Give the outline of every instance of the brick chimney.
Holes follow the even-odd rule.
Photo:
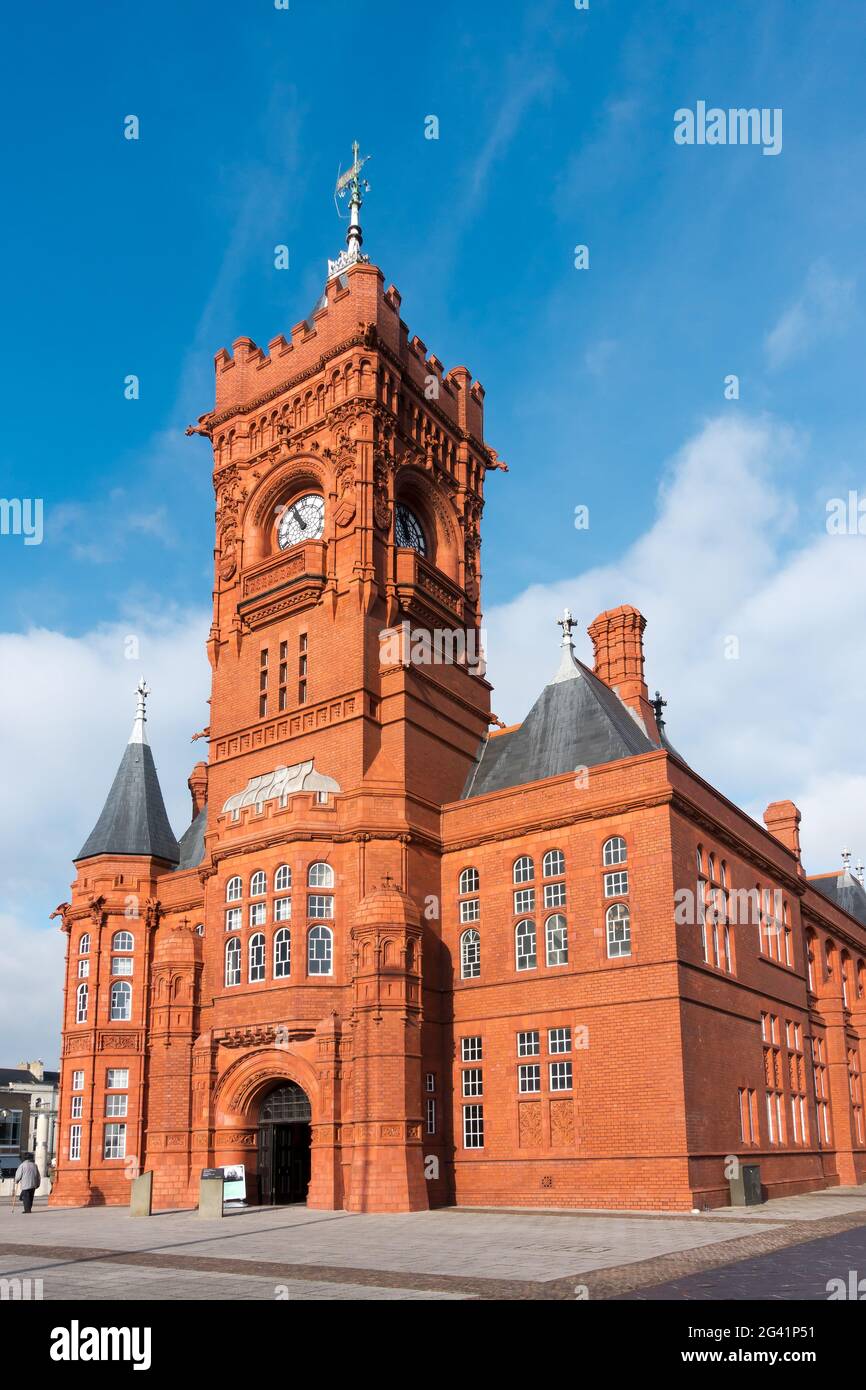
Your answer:
[[[594,674],[619,695],[623,702],[637,713],[650,738],[659,742],[659,733],[644,677],[643,632],[647,621],[638,610],[628,604],[601,613],[587,629],[594,646]]]
[[[799,828],[801,813],[792,800],[774,802],[768,805],[763,816],[765,825],[769,833],[793,853],[797,860],[799,873],[804,874],[801,859]]]
[[[192,798],[192,817],[194,820],[207,802],[208,766],[205,762],[199,761],[194,767],[188,780],[188,784]]]

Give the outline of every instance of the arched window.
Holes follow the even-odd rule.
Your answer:
[[[325,862],[315,862],[310,865],[308,871],[308,886],[313,887],[332,887],[334,883],[334,874],[331,865]]]
[[[76,1023],[82,1023],[87,1021],[88,1005],[88,988],[87,984],[80,984],[77,989],[76,994]]]
[[[866,993],[866,966],[862,959],[858,959],[856,967],[856,974],[857,996],[862,999]]]
[[[310,929],[308,936],[308,975],[331,975],[333,958],[333,935],[330,928],[318,925]]]
[[[480,882],[479,871],[473,867],[468,867],[461,872],[459,878],[459,894],[462,895],[479,891]]]
[[[699,876],[705,875],[704,856],[703,846],[698,845],[696,849],[696,856],[697,872]]]
[[[250,895],[254,897],[265,895],[267,888],[267,881],[265,871],[258,870],[251,876],[250,885]]]
[[[130,952],[134,950],[134,939],[131,933],[127,931],[117,931],[112,938],[112,950],[116,952]]]
[[[226,901],[236,901],[240,899],[242,895],[242,879],[238,875],[228,880],[226,887]]]
[[[284,864],[278,867],[275,875],[274,886],[275,892],[282,892],[291,888],[291,870],[289,866]]]
[[[250,939],[248,944],[249,962],[248,978],[250,983],[263,981],[265,977],[265,957],[266,941],[263,933],[255,933]]]
[[[568,961],[568,940],[566,918],[561,914],[555,914],[547,919],[545,925],[545,937],[546,963],[548,967],[566,965]]]
[[[563,853],[559,849],[554,849],[546,852],[543,858],[543,875],[545,878],[558,877],[565,873],[565,858]]]
[[[626,903],[616,903],[607,910],[606,917],[607,955],[611,958],[629,956],[631,952],[630,913]]]
[[[608,839],[603,846],[603,864],[607,866],[620,864],[625,862],[627,857],[627,848],[625,839],[620,836],[615,836]],[[698,865],[700,873],[701,859],[701,853],[699,849],[698,854]]]
[[[513,866],[513,883],[525,883],[533,880],[535,876],[533,860],[528,856],[522,856],[516,860]]]
[[[232,986],[239,985],[241,981],[241,944],[239,939],[233,937],[226,942],[225,953],[225,986]]]
[[[273,970],[274,978],[284,978],[290,976],[291,964],[291,931],[287,928],[282,928],[274,935],[274,961]]]
[[[461,978],[466,979],[480,977],[480,932],[473,928],[463,932],[460,942]]]
[[[112,984],[110,994],[110,1021],[128,1021],[131,1017],[131,997],[132,993],[130,984],[125,981],[117,981]]]
[[[843,951],[840,956],[840,970],[842,993],[843,1004],[845,1008],[850,1007],[849,970],[849,964],[850,958],[847,952]]]
[[[536,928],[534,922],[527,919],[518,923],[515,929],[516,961],[517,971],[535,969],[537,964],[536,939]]]
[[[89,953],[91,938],[89,933],[84,933],[79,940],[79,954],[85,955]]]

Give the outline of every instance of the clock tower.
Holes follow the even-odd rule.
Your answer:
[[[207,648],[213,674],[204,865],[207,930],[204,1024],[209,1037],[262,1022],[263,995],[270,994],[266,1021],[303,1045],[329,1017],[324,1046],[336,1067],[328,1103],[313,1106],[313,1174],[308,1200],[314,1204],[426,1206],[429,1187],[421,1178],[422,1071],[443,1074],[451,1064],[443,996],[452,966],[440,943],[441,806],[459,798],[491,720],[481,643],[480,534],[485,474],[501,465],[483,438],[483,389],[463,366],[446,369],[401,320],[399,293],[361,251],[362,164],[356,148],[352,167],[337,186],[351,205],[346,250],[331,263],[323,294],[308,316],[262,350],[246,337],[216,355],[216,404],[194,429],[213,443],[216,521],[213,617]],[[292,974],[278,991],[238,987],[222,953],[227,932],[245,963],[258,927],[280,911],[293,912]],[[218,1103],[198,1116],[202,1132],[217,1127],[216,1162],[240,1161],[239,1130],[245,1116]],[[269,889],[281,872],[295,877],[291,906],[260,905],[246,889],[260,872]],[[340,1062],[351,1055],[355,1072],[350,1087]],[[197,1065],[220,1069],[212,1049]],[[238,879],[244,890],[236,908],[232,893]],[[220,1127],[233,1131],[231,1142],[219,1143]]]

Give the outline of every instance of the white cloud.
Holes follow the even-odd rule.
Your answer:
[[[845,326],[854,297],[854,281],[839,278],[824,261],[818,260],[809,267],[803,289],[798,297],[782,314],[765,338],[765,350],[769,367],[778,368],[805,354],[818,342]]]
[[[816,509],[810,538],[794,549],[790,532],[797,512],[786,483],[787,466],[805,444],[789,429],[771,420],[724,416],[707,422],[672,461],[660,490],[656,516],[638,541],[606,566],[592,568],[553,585],[535,586],[487,614],[489,677],[497,687],[493,709],[509,723],[521,719],[556,666],[559,633],[554,620],[566,603],[586,627],[601,610],[632,602],[646,615],[647,682],[667,697],[668,736],[697,771],[759,819],[768,801],[791,798],[800,806],[807,872],[837,867],[843,837],[866,858],[864,780],[858,773],[857,734],[862,725],[862,692],[866,685],[866,646],[859,637],[866,627],[866,537],[826,535],[824,511]],[[725,659],[727,637],[739,639],[739,660]],[[591,645],[584,633],[578,653],[591,665]]]
[[[0,937],[0,1059],[8,1063],[47,1051],[58,1034],[60,976],[63,954],[63,935],[48,926],[49,913],[67,897],[74,873],[72,861],[97,818],[123,752],[135,711],[134,687],[143,673],[151,686],[148,730],[171,823],[179,836],[190,822],[190,801],[186,779],[195,761],[206,755],[206,744],[190,744],[190,735],[208,723],[208,668],[204,647],[210,614],[195,612],[164,616],[132,616],[128,622],[106,625],[75,639],[44,628],[0,636],[0,666],[5,674],[0,690],[0,731],[5,792],[0,802],[0,836],[4,845]],[[126,660],[130,636],[138,640],[140,660]]]

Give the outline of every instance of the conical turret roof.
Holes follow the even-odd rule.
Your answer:
[[[168,820],[152,752],[147,740],[145,704],[148,688],[142,680],[138,688],[138,707],[131,735],[99,818],[78,855],[76,861],[102,854],[137,855],[159,858],[177,864],[180,856],[179,847]]]

